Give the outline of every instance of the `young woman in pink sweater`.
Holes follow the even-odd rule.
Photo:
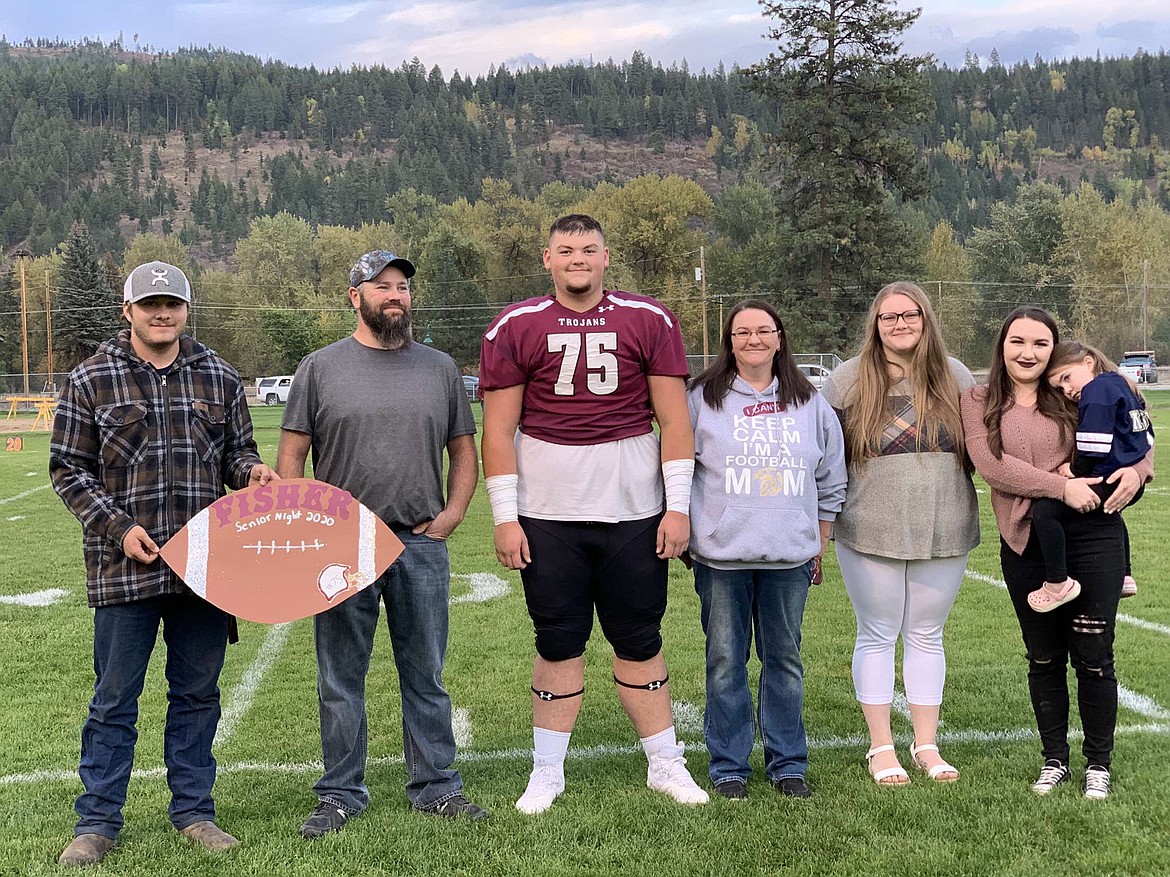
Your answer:
[[[1126,560],[1119,512],[1153,474],[1150,457],[1135,466],[1120,468],[1106,479],[1116,487],[1104,503],[1092,488],[1101,478],[1066,478],[1057,470],[1071,459],[1077,413],[1043,377],[1059,334],[1051,315],[1037,307],[1019,307],[1006,318],[993,351],[988,384],[968,390],[961,399],[965,441],[974,466],[992,489],[991,502],[1001,536],[1001,567],[1027,649],[1029,687],[1045,761],[1032,790],[1043,795],[1069,779],[1069,696],[1066,667],[1070,659],[1076,674],[1078,706],[1084,735],[1084,797],[1100,800],[1109,796],[1111,758],[1117,714],[1117,689],[1113,653],[1114,629]],[[1038,497],[1058,498],[1084,516],[1068,525],[1068,570],[1083,586],[1079,597],[1045,615],[1031,610],[1026,597],[1045,580],[1043,557],[1031,527],[1031,504]]]

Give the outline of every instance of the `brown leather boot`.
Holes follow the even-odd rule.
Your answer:
[[[204,820],[192,824],[180,829],[180,833],[196,844],[210,852],[218,852],[232,848],[239,844],[239,840],[221,829],[212,821]]]
[[[93,833],[84,833],[76,836],[64,850],[57,861],[59,865],[67,867],[84,867],[99,863],[114,846],[116,841],[105,836]]]

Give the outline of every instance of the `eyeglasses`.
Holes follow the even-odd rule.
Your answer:
[[[889,326],[894,326],[901,318],[907,326],[913,326],[920,323],[924,312],[920,309],[912,309],[907,311],[899,313],[881,313],[877,315],[877,318],[882,325]]]
[[[753,335],[759,337],[762,341],[766,341],[779,334],[779,330],[771,328],[763,328],[755,330],[742,329],[736,330],[730,333],[731,337],[739,341],[745,341]]]

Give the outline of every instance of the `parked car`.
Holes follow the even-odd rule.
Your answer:
[[[820,389],[831,370],[821,365],[813,363],[798,363],[798,367],[803,374],[808,378],[815,388]]]
[[[463,375],[462,379],[469,403],[478,401],[482,403],[482,396],[479,389],[479,377],[468,375]]]
[[[1158,370],[1154,351],[1150,350],[1143,351],[1126,351],[1119,365],[1119,369],[1122,374],[1137,383],[1156,383],[1158,379]]]
[[[286,404],[293,379],[291,375],[274,376],[258,378],[256,386],[256,398],[265,405]]]

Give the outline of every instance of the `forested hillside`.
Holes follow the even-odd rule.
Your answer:
[[[698,287],[692,275],[704,246],[713,324],[718,302],[749,293],[773,296],[783,307],[810,308],[801,343],[845,351],[852,323],[886,265],[813,308],[784,253],[789,243],[773,186],[782,105],[754,87],[749,71],[664,66],[638,53],[627,60],[465,76],[413,61],[398,67],[319,71],[224,51],[194,49],[161,55],[127,52],[122,45],[0,44],[0,240],[7,256],[25,247],[28,278],[60,296],[63,245],[77,222],[114,287],[124,261],[163,252],[191,267],[206,292],[199,328],[247,372],[288,369],[306,348],[347,330],[340,292],[345,266],[362,247],[390,245],[420,260],[420,322],[467,367],[475,363],[473,337],[502,302],[544,290],[539,254],[543,226],[567,208],[592,209],[606,220],[615,254],[615,282],[668,299],[683,317],[690,344],[700,348]],[[1002,66],[997,60],[923,70],[933,108],[904,134],[917,149],[930,187],[925,198],[890,200],[916,254],[895,263],[903,275],[934,283],[953,346],[977,358],[985,354],[989,327],[1012,302],[1029,298],[1055,307],[1066,321],[1111,348],[1158,342],[1170,359],[1170,159],[1170,54]],[[15,263],[6,257],[0,284],[0,372],[18,371]]]

